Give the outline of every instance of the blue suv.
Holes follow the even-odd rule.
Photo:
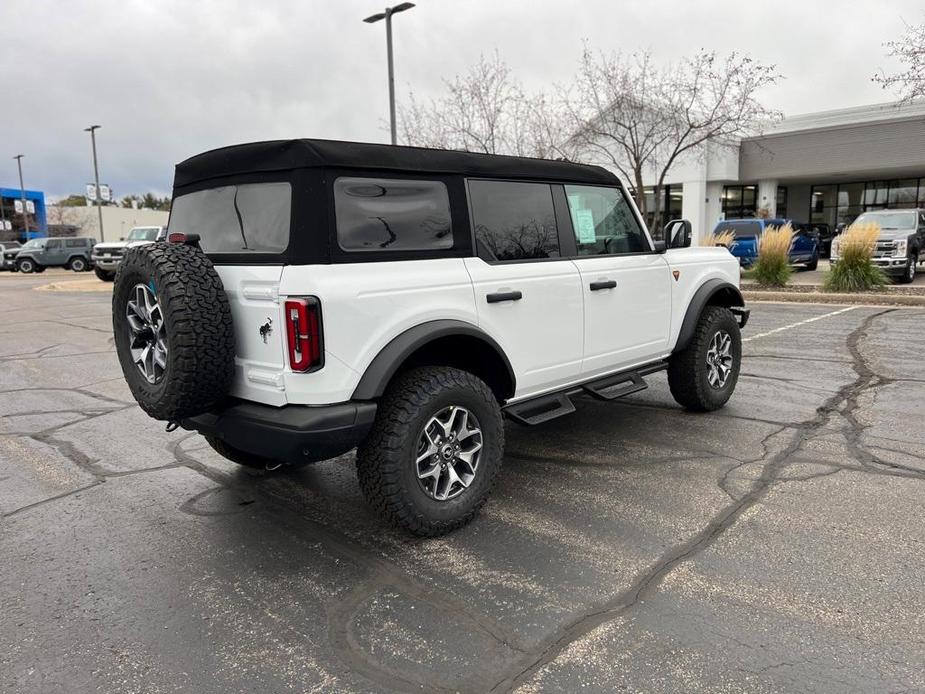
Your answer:
[[[714,229],[714,233],[733,231],[736,235],[730,247],[731,254],[739,259],[740,265],[745,268],[749,268],[757,261],[759,240],[766,227],[780,227],[790,222],[794,229],[794,236],[789,255],[790,264],[802,264],[809,270],[816,270],[818,263],[820,248],[818,235],[805,227],[784,219],[772,219],[746,218],[720,221]]]

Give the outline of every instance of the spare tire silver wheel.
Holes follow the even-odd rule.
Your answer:
[[[116,348],[123,374],[135,399],[143,410],[153,418],[172,422],[197,415],[214,408],[227,396],[233,378],[235,346],[230,306],[219,275],[204,253],[186,245],[157,243],[128,250],[117,272],[113,294],[113,326]]]

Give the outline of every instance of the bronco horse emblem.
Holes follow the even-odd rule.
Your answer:
[[[269,316],[266,323],[259,328],[259,333],[265,345],[268,343],[268,338],[272,333],[272,320]]]

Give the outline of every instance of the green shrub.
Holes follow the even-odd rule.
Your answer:
[[[780,287],[785,286],[792,272],[789,262],[789,255],[794,233],[791,225],[787,224],[782,227],[769,227],[763,232],[759,242],[758,257],[753,269],[755,278],[761,286]]]
[[[841,292],[867,291],[876,288],[882,288],[886,282],[886,275],[872,261],[872,255],[881,230],[876,223],[852,224],[837,240],[838,261],[834,263],[824,280],[823,287],[826,291]]]

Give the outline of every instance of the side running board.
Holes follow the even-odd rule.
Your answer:
[[[573,387],[560,392],[541,396],[505,407],[503,411],[507,417],[523,425],[537,425],[576,411],[572,396],[585,393],[606,401],[614,400],[648,388],[643,376],[667,368],[667,362],[659,362],[636,370],[612,375]]]

